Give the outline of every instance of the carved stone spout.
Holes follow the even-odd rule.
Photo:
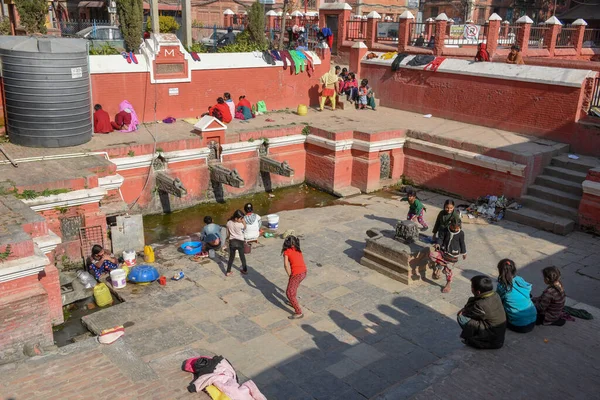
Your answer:
[[[263,172],[272,173],[286,177],[290,177],[294,176],[294,170],[288,165],[287,161],[279,162],[270,158],[265,156],[260,156],[260,171]]]
[[[244,188],[244,182],[236,169],[230,170],[222,166],[217,164],[218,165],[212,165],[209,167],[210,171],[210,175],[211,181],[220,183],[228,185],[233,187],[240,188]]]
[[[180,198],[187,195],[187,190],[179,178],[174,178],[168,175],[166,172],[161,171],[156,173],[156,186],[159,191],[165,192],[173,195]]]

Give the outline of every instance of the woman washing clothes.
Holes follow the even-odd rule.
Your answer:
[[[111,122],[112,127],[116,130],[123,132],[131,132],[137,130],[139,122],[137,115],[131,103],[125,100],[120,103],[119,108],[120,112],[116,114],[114,122]]]

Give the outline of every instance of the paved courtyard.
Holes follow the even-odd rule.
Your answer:
[[[565,238],[506,221],[496,224],[464,224],[469,258],[459,262],[452,293],[442,295],[439,282],[429,280],[409,287],[359,265],[368,228],[393,229],[397,219],[405,217],[408,205],[391,196],[362,195],[348,199],[348,204],[280,213],[280,231],[293,228],[302,238],[302,247],[309,275],[298,290],[306,318],[288,321],[291,311],[284,303],[287,278],[280,257],[281,238],[262,239],[249,256],[250,275],[223,276],[226,261],[195,263],[177,251],[178,239],[157,249],[160,273],[169,277],[182,269],[188,278],[162,287],[157,284],[144,287],[127,286],[122,292],[125,302],[89,316],[88,321],[93,330],[130,322],[124,338],[107,347],[91,339],[61,348],[58,352],[1,367],[0,394],[2,399],[160,399],[199,398],[199,394],[186,393],[193,376],[180,370],[182,361],[192,356],[218,354],[228,358],[243,380],[252,378],[269,400],[321,399],[455,399],[476,398],[593,399],[600,389],[599,307],[600,303],[600,238],[575,232]],[[482,273],[494,276],[496,262],[505,256],[514,259],[521,275],[534,284],[535,296],[544,289],[540,270],[547,265],[560,266],[570,303],[591,311],[595,320],[570,322],[563,327],[537,327],[531,334],[521,335],[508,332],[504,348],[496,351],[475,351],[460,344],[455,316],[470,294],[469,277]],[[445,197],[424,191],[420,196],[428,207],[426,218],[432,226]]]

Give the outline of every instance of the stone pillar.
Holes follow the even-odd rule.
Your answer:
[[[544,45],[547,46],[549,52],[551,57],[553,56],[555,51],[557,38],[562,28],[561,22],[554,16],[553,16],[546,21],[545,20],[545,25],[548,26],[544,34]]]
[[[411,35],[410,26],[414,21],[414,17],[410,11],[406,10],[399,17],[398,42],[398,52],[401,53],[406,51],[407,47],[411,45]]]
[[[269,31],[275,28],[275,20],[277,16],[276,12],[272,10],[271,10],[266,13],[266,21],[267,27],[269,30]]]
[[[367,15],[366,34],[366,44],[368,48],[373,49],[374,46],[377,40],[377,23],[381,20],[381,16],[376,11],[372,11]]]
[[[428,18],[425,22],[425,26],[424,35],[425,43],[428,43],[433,33],[433,28],[435,24],[435,20],[432,18]]]
[[[578,55],[581,54],[583,43],[584,34],[587,24],[586,20],[578,19],[572,23],[572,26],[576,28],[573,39],[573,42]]]
[[[224,20],[223,26],[227,28],[233,26],[233,18],[234,12],[232,11],[233,10],[227,9],[223,12]]]
[[[522,56],[524,56],[527,52],[530,35],[531,28],[531,24],[533,24],[533,20],[532,20],[527,16],[523,16],[516,21],[517,24],[520,24],[521,28],[518,32],[518,35],[516,39],[516,43],[521,49]]]
[[[435,21],[436,27],[436,32],[433,51],[435,55],[439,56],[443,54],[446,36],[446,30],[448,18],[446,14],[442,13],[436,17]]]
[[[368,51],[367,46],[362,42],[356,42],[350,50],[349,65],[349,70],[355,73],[358,81],[360,81],[361,67],[361,61]]]
[[[158,0],[152,0],[151,3],[151,11],[152,31],[154,33],[160,33],[159,24]]]
[[[488,20],[487,46],[488,52],[490,56],[490,61],[497,49],[499,36],[501,24],[501,17],[495,13],[493,13]]]
[[[183,27],[182,34],[182,44],[189,48],[192,46],[192,19],[193,19],[191,7],[191,0],[186,0],[182,2],[182,23]]]
[[[446,28],[445,33],[446,31],[446,36],[449,37],[451,36],[451,28],[454,23],[455,22],[451,19],[448,19],[447,21]]]

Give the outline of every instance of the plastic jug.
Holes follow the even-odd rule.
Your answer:
[[[94,288],[93,293],[94,291],[94,296],[96,303],[99,307],[104,307],[108,305],[112,305],[113,301],[110,291],[105,283],[98,283]]]
[[[307,106],[303,104],[299,104],[297,108],[297,113],[299,116],[303,116],[307,115]]]
[[[155,257],[154,252],[152,247],[148,245],[147,244],[144,248],[144,261],[147,263],[151,263],[155,262]]]
[[[136,254],[134,250],[127,250],[123,252],[123,256],[124,262],[127,266],[132,267],[136,265]]]

